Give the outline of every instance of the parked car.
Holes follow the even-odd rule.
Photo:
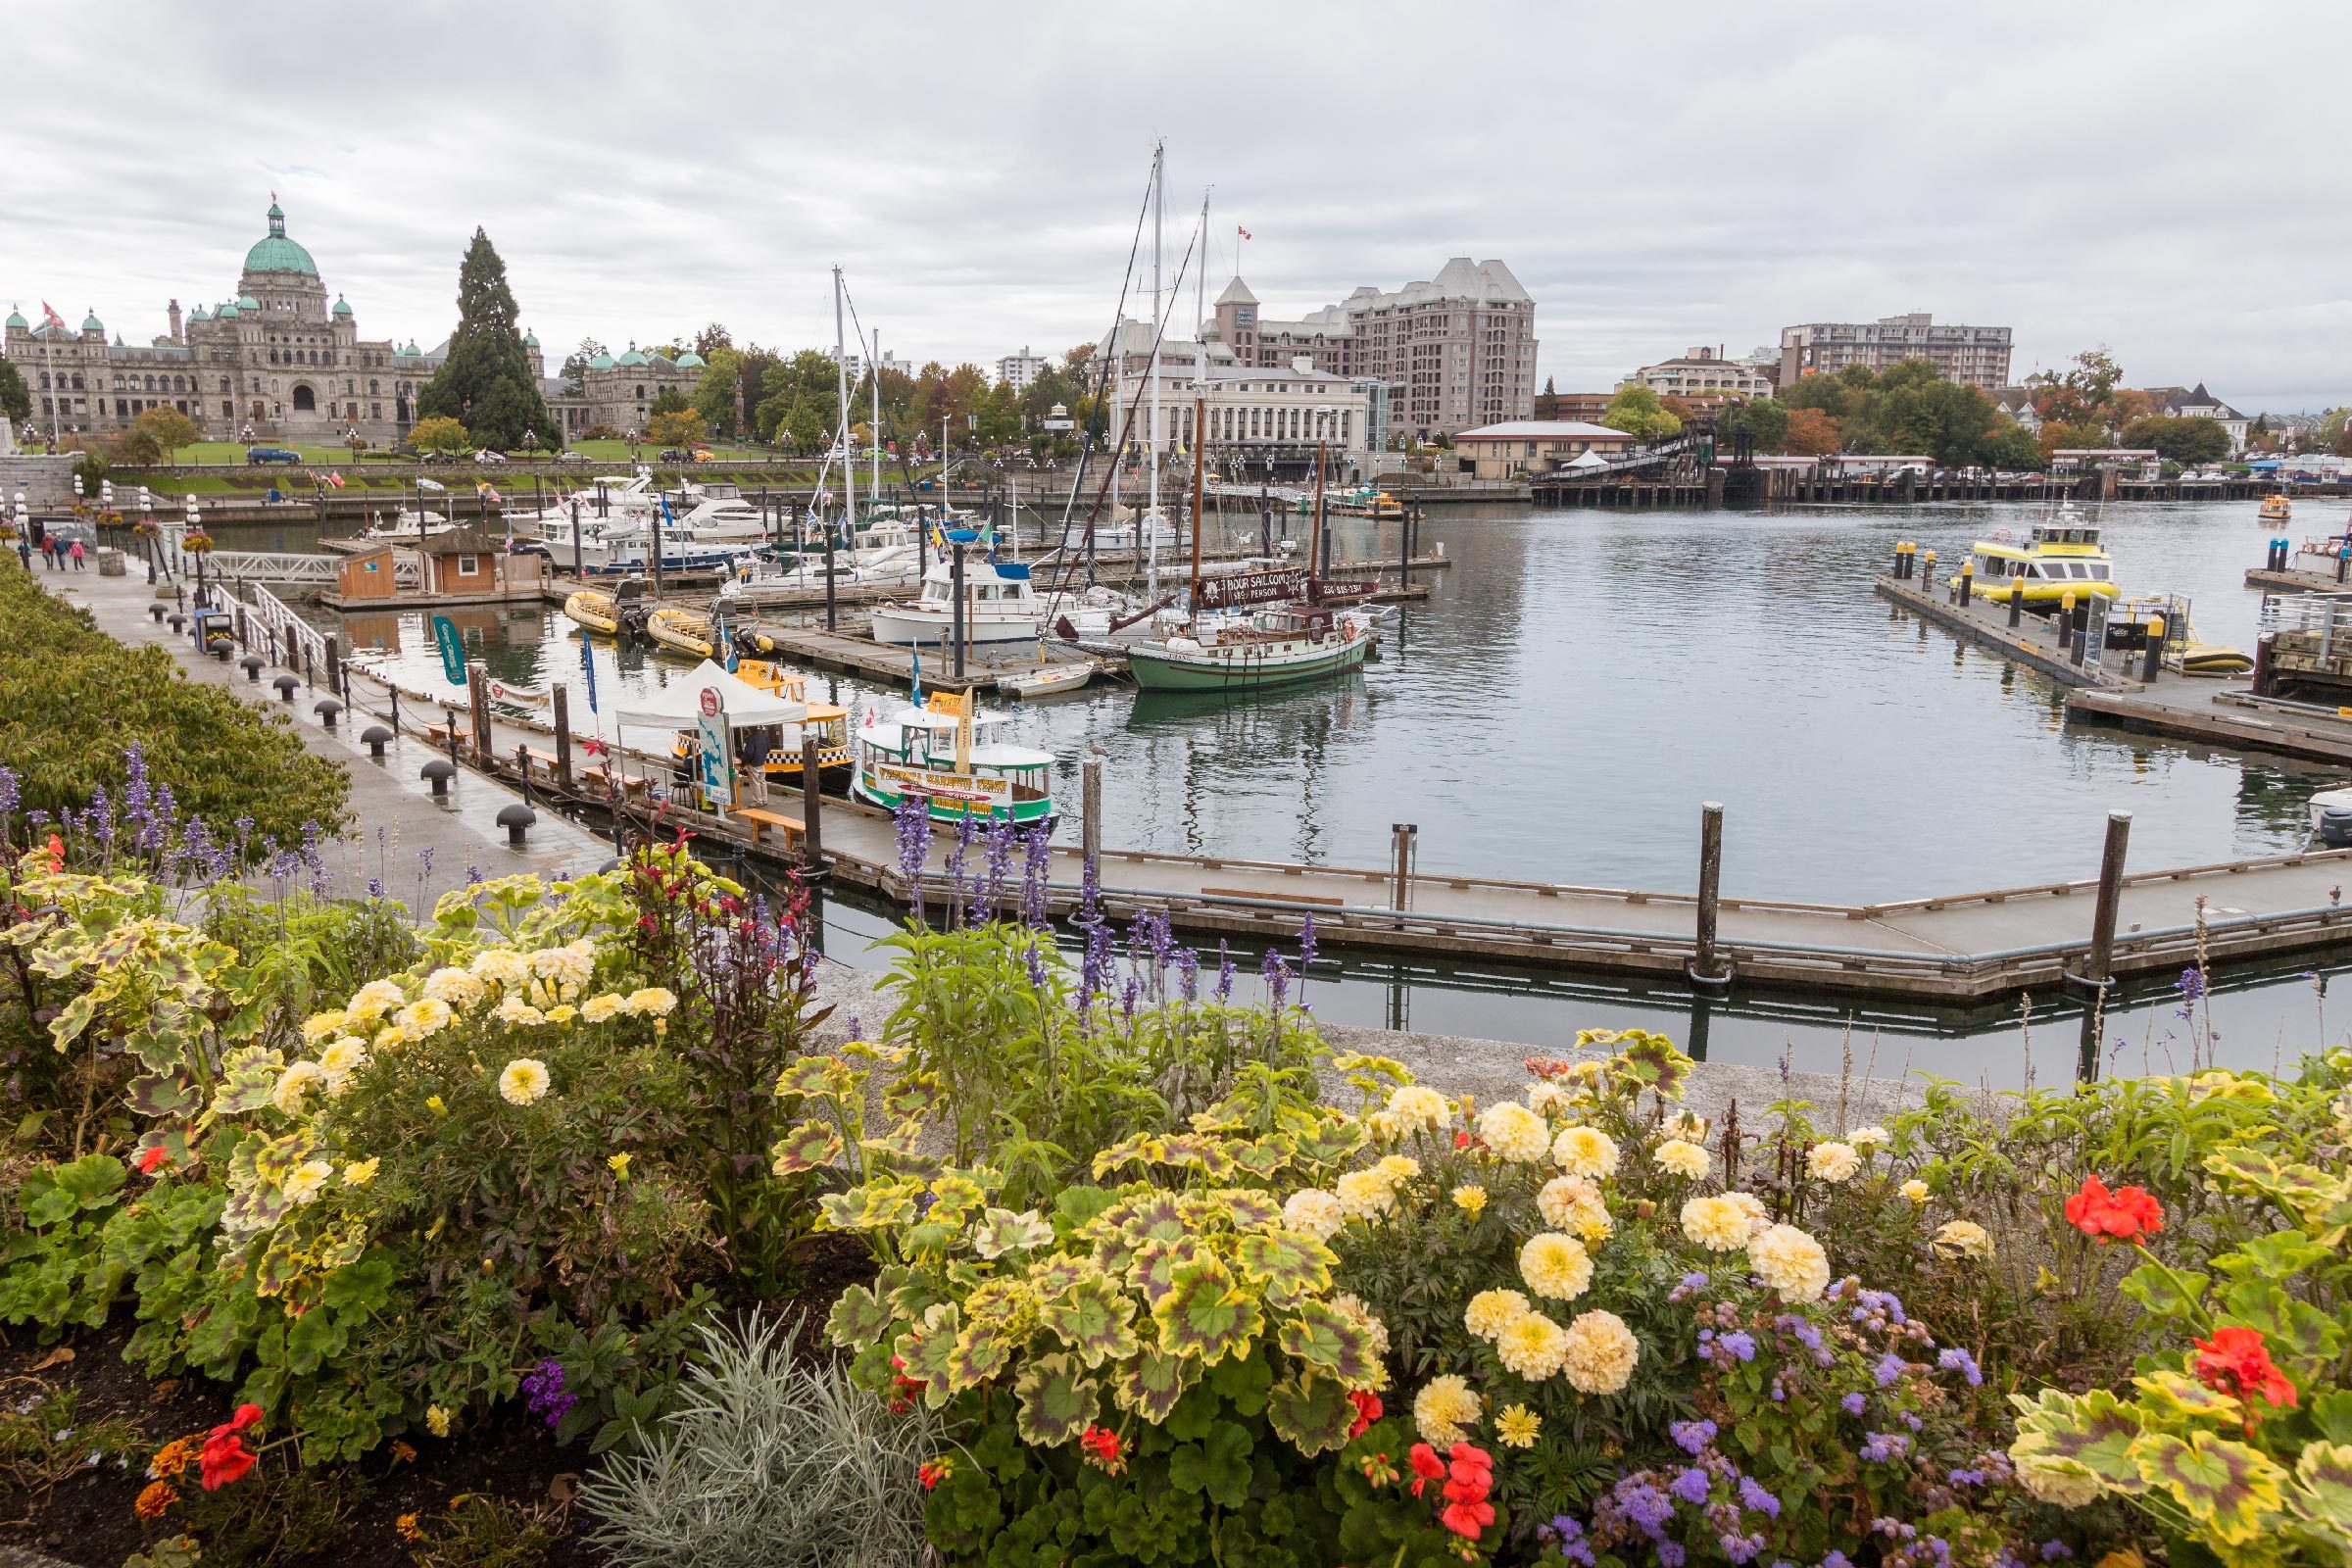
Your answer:
[[[591,459],[582,452],[567,450],[560,455],[557,460],[560,464],[573,464],[584,465],[590,463]]]
[[[689,454],[681,449],[671,448],[664,448],[658,453],[658,461],[664,463],[682,463],[689,460]]]
[[[505,466],[508,460],[504,454],[487,449],[478,451],[474,455],[474,462],[480,466]]]
[[[301,462],[300,454],[292,450],[278,447],[257,446],[248,449],[247,460],[249,466],[273,465],[294,465]]]
[[[696,448],[692,455],[693,461],[698,464],[715,462],[713,453],[708,449]]]

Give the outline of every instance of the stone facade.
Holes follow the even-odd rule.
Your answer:
[[[587,429],[605,427],[627,439],[642,439],[651,418],[651,403],[667,389],[691,399],[707,366],[703,358],[689,350],[672,358],[667,350],[641,351],[633,344],[619,357],[601,352],[584,368],[576,393],[562,379],[542,379],[543,396],[567,440],[577,440]],[[531,340],[534,371],[540,370],[535,340]]]
[[[266,235],[250,247],[233,295],[211,308],[199,304],[183,320],[178,300],[167,307],[168,330],[144,345],[127,345],[92,313],[75,332],[51,318],[33,325],[16,311],[5,321],[5,350],[33,391],[33,421],[47,435],[53,419],[59,434],[104,435],[125,430],[148,407],[172,407],[188,416],[209,439],[338,443],[352,432],[378,446],[399,440],[414,421],[416,394],[439,368],[447,350],[359,337],[354,310],[339,293],[331,300],[310,252],[287,235],[284,215],[272,200]],[[525,338],[535,373],[543,373],[536,338]]]
[[[1242,474],[1310,472],[1320,446],[1331,466],[1366,469],[1370,454],[1384,449],[1388,416],[1385,385],[1374,379],[1345,376],[1317,367],[1303,352],[1283,363],[1245,363],[1230,345],[1212,338],[1205,341],[1164,340],[1159,344],[1161,452],[1190,452],[1195,399],[1205,401],[1210,465]],[[1131,404],[1135,411],[1129,452],[1152,449],[1150,381],[1152,338],[1152,323],[1122,318],[1116,331],[1096,348],[1097,361],[1118,347],[1112,385],[1114,436]]]

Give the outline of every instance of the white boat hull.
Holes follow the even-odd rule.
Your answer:
[[[878,642],[899,645],[938,646],[947,643],[956,632],[952,611],[887,604],[874,607],[870,614],[871,636]],[[1039,635],[1040,619],[1035,608],[1009,613],[981,605],[968,615],[962,632],[969,643],[980,645],[1035,641]]]

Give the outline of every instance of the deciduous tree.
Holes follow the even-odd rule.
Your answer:
[[[168,463],[177,450],[192,444],[200,438],[198,428],[189,417],[171,407],[152,407],[136,416],[125,447],[126,460],[135,463]]]
[[[419,419],[410,432],[410,442],[421,451],[443,456],[463,453],[472,448],[474,443],[466,425],[457,418],[446,416],[435,416]]]
[[[1621,387],[1604,412],[1601,422],[1607,427],[1625,432],[1644,442],[1670,438],[1680,433],[1683,427],[1682,420],[1664,407],[1657,393],[1647,386],[1634,383]]]
[[[1820,456],[1836,452],[1839,447],[1838,423],[1836,418],[1818,408],[1800,408],[1789,411],[1782,451],[1791,455]]]
[[[655,414],[650,418],[647,432],[649,440],[662,447],[688,447],[704,439],[706,428],[702,416],[690,408],[678,408]]]
[[[12,420],[22,420],[30,416],[31,398],[29,389],[14,364],[4,359],[0,359],[0,415]]]
[[[2133,420],[2123,429],[2119,444],[2127,447],[2155,449],[2164,459],[2185,466],[2218,463],[2230,457],[2230,443],[2228,431],[2215,419],[2203,417],[2174,417],[2147,416]]]

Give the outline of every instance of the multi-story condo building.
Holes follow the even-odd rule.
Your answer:
[[[1017,391],[1025,390],[1036,382],[1050,367],[1047,358],[1034,355],[1026,344],[1017,354],[999,358],[996,368],[998,381]]]
[[[1213,321],[1202,324],[1204,336],[1229,346],[1237,363],[1247,366],[1282,366],[1303,357],[1316,370],[1344,378],[1373,380],[1388,386],[1386,428],[1393,434],[1425,440],[1484,423],[1532,416],[1538,344],[1534,331],[1535,303],[1501,261],[1450,260],[1432,280],[1412,282],[1392,293],[1361,286],[1341,302],[1295,319],[1266,318],[1253,292],[1237,276],[1218,298]]]
[[[1770,396],[1774,383],[1758,368],[1727,358],[1722,347],[1699,346],[1687,349],[1685,356],[1639,368],[1627,379],[1650,388],[1663,396],[1675,396],[1700,410],[1719,407],[1735,398],[1742,400]]]
[[[1784,328],[1781,341],[1779,386],[1789,387],[1802,375],[1835,372],[1852,364],[1876,370],[1913,358],[1931,361],[1947,379],[1994,391],[2010,383],[2012,328],[1932,323],[1930,313],[1918,312],[1862,323],[1811,323]]]

